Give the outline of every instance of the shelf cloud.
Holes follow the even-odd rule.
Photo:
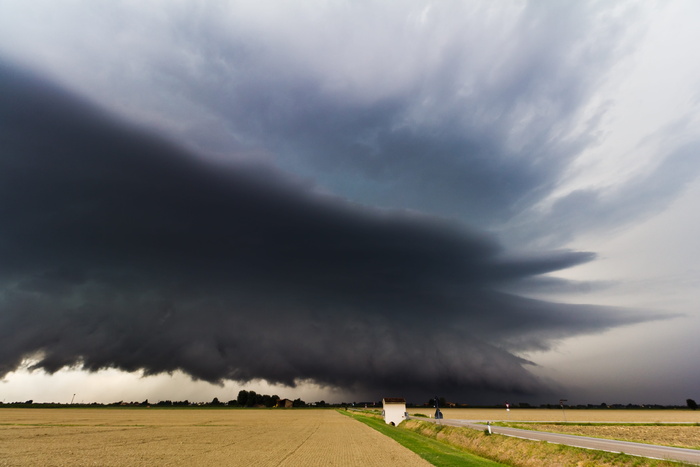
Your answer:
[[[492,392],[531,394],[549,391],[548,383],[532,375],[524,352],[548,349],[562,339],[662,317],[642,310],[546,302],[507,292],[538,283],[542,275],[594,260],[594,253],[557,249],[521,257],[506,250],[493,234],[465,225],[462,221],[406,209],[383,209],[337,197],[265,163],[212,161],[147,129],[136,127],[42,77],[7,62],[0,64],[0,139],[3,147],[0,161],[0,376],[12,371],[28,360],[50,373],[71,365],[94,371],[107,367],[153,374],[178,371],[209,382],[264,380],[291,386],[304,381],[367,393],[405,389],[417,395],[440,389],[446,394]]]

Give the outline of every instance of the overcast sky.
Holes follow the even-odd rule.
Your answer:
[[[463,403],[543,402],[683,404],[698,393],[700,239],[700,113],[699,3],[692,1],[650,2],[206,2],[0,1],[0,399],[69,402],[74,393],[77,401],[233,399],[242,388],[311,400],[353,401],[400,395],[421,403],[438,394]]]

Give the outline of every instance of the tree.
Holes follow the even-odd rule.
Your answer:
[[[690,409],[695,410],[698,408],[698,404],[692,399],[687,399],[687,405]]]
[[[262,398],[261,403],[266,407],[274,407],[279,399],[279,397],[275,395],[271,396],[266,394],[262,396]]]
[[[237,399],[238,404],[241,406],[246,406],[246,405],[248,398],[248,391],[244,390],[240,390],[238,394]]]
[[[250,391],[249,390],[247,399],[245,405],[247,407],[254,407],[257,403],[257,393],[254,391]]]

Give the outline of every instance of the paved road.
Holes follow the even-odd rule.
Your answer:
[[[495,426],[491,426],[492,432],[497,434],[566,445],[584,448],[629,454],[650,458],[671,460],[700,465],[700,451],[691,449],[678,448],[630,442],[587,437],[575,435],[560,434]],[[441,420],[416,418],[418,420],[453,426],[464,426],[482,431],[486,428],[485,421],[445,419]]]

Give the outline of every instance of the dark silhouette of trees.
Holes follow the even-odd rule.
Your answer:
[[[274,407],[280,399],[279,396],[275,395],[262,395],[261,398],[261,404],[268,408],[270,407]]]
[[[690,409],[695,410],[698,408],[698,404],[692,399],[687,399],[686,404],[687,402],[687,405]]]
[[[258,394],[254,391],[249,391],[245,406],[248,407],[253,407],[256,405],[257,399]]]
[[[280,399],[280,397],[276,395],[258,394],[254,391],[240,390],[236,400],[237,405],[243,407],[254,407],[259,406],[270,407],[274,407]],[[228,405],[232,405],[230,401]]]

